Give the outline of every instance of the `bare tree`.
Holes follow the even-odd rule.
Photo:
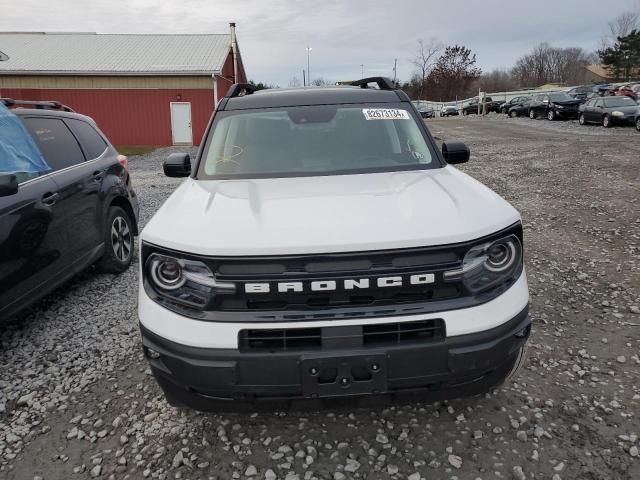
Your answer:
[[[608,22],[609,31],[601,40],[601,49],[605,49],[609,47],[613,46],[618,37],[623,37],[629,35],[634,30],[640,30],[640,1],[636,10],[623,12],[614,19]]]
[[[419,92],[418,93],[420,98],[423,99],[425,85],[428,77],[436,62],[440,53],[444,49],[444,44],[434,37],[431,37],[426,43],[423,39],[418,40],[418,44],[415,55],[412,60],[413,63],[417,69],[417,75],[420,80]]]
[[[518,86],[517,80],[507,71],[498,69],[491,72],[483,73],[479,79],[478,86],[482,91],[489,92],[499,92],[515,90]]]
[[[299,87],[301,86],[301,82],[299,78],[295,76],[293,76],[289,81],[288,86],[291,87]]]
[[[332,84],[334,83],[330,82],[322,77],[318,77],[312,81],[311,84],[315,86],[325,86],[334,85]]]
[[[559,83],[576,84],[583,83],[586,73],[584,68],[592,62],[592,56],[579,47],[561,48],[555,48],[544,42],[535,47],[531,52],[518,59],[511,73],[521,87],[536,87],[548,83]]]

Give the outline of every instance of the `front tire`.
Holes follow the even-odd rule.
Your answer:
[[[529,110],[529,118],[533,120],[536,119],[536,115],[534,111],[535,110]]]
[[[580,125],[584,126],[586,123],[586,122],[584,114],[581,113],[578,120]]]
[[[508,112],[506,108],[502,108],[501,111],[502,114],[507,114]]]
[[[467,116],[470,114],[465,110],[462,111],[463,116]]]
[[[613,125],[611,125],[611,120],[609,116],[610,115],[604,115],[602,122],[603,127],[608,128],[609,128]]]
[[[637,120],[636,118],[636,127],[637,131],[639,131],[640,133],[640,116]]]
[[[111,207],[108,211],[106,218],[104,238],[105,250],[103,257],[97,262],[97,267],[101,272],[118,274],[127,270],[131,264],[133,258],[134,242],[134,233],[133,221],[127,212],[123,209],[119,207]]]
[[[549,121],[553,121],[556,119],[556,115],[554,110],[553,109],[549,109],[547,113],[547,118]]]
[[[509,115],[512,118],[517,118],[518,116],[518,112],[514,110],[510,112]]]

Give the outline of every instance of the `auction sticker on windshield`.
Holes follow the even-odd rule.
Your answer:
[[[409,113],[405,110],[397,109],[369,108],[371,109],[363,109],[363,113],[366,120],[395,120],[410,119]]]

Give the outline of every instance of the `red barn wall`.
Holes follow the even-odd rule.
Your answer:
[[[214,108],[214,89],[145,89],[141,88],[129,89],[104,88],[96,89],[58,89],[0,88],[0,97],[34,100],[57,100],[67,105],[77,112],[92,117],[114,145],[138,145],[161,146],[172,145],[170,102],[191,102],[193,141],[194,145],[199,145],[206,127]],[[220,99],[226,89],[218,93]]]

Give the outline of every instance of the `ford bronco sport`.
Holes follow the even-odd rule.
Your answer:
[[[164,164],[165,175],[189,177],[168,199],[141,233],[141,275],[139,314],[144,353],[170,404],[204,410],[237,409],[259,405],[291,405],[300,400],[352,397],[359,400],[380,396],[389,399],[401,394],[434,399],[482,393],[503,382],[521,364],[530,330],[527,283],[523,265],[523,232],[519,213],[494,192],[450,165],[469,160],[469,149],[461,142],[445,141],[440,150],[410,99],[387,79],[378,77],[356,81],[350,86],[316,87],[254,91],[250,85],[234,85],[217,107],[193,166],[187,154],[171,154]]]

